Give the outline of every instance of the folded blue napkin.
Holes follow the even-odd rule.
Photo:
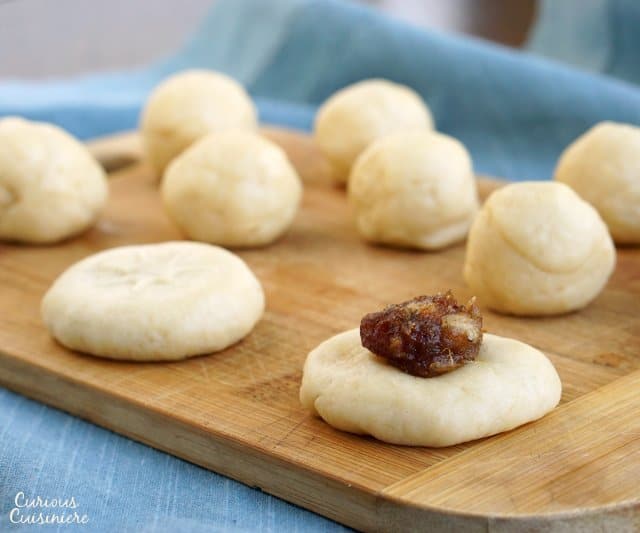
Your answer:
[[[8,82],[0,85],[0,115],[14,114],[57,123],[82,138],[135,128],[140,107],[152,87],[171,72],[188,67],[214,68],[229,73],[246,85],[257,100],[263,121],[309,130],[315,108],[336,89],[362,78],[383,77],[409,84],[421,93],[434,112],[438,128],[461,139],[470,148],[477,171],[514,180],[550,178],[558,154],[570,141],[594,123],[606,119],[640,124],[640,90],[632,83],[640,81],[640,63],[636,58],[640,9],[634,0],[543,0],[540,18],[528,46],[537,53],[577,63],[581,71],[522,52],[510,50],[479,41],[421,30],[384,17],[368,9],[336,0],[218,0],[197,35],[179,54],[147,68],[44,83]],[[9,520],[18,493],[45,498],[75,498],[78,513],[87,514],[88,524],[45,529],[89,531],[335,531],[341,526],[287,503],[0,388],[0,531],[22,529]]]

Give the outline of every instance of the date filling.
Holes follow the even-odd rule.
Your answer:
[[[392,365],[407,373],[424,378],[434,377],[454,370],[475,359],[478,354],[482,339],[482,317],[473,297],[466,305],[460,305],[453,296],[452,291],[431,296],[419,296],[403,303],[391,305],[381,311],[365,315],[361,320],[360,331],[362,345],[375,354],[385,359]]]

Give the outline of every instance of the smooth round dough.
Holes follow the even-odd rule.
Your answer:
[[[292,222],[298,208],[302,192],[301,182],[283,150],[271,141],[251,132],[229,132],[209,135],[197,142],[171,164],[166,173],[162,185],[162,197],[168,214],[187,236],[192,239],[232,247],[248,247],[269,244],[283,234]]]
[[[372,242],[429,250],[439,249],[464,239],[478,210],[478,195],[470,156],[464,146],[454,138],[431,131],[427,132],[403,132],[387,136],[372,143],[359,157],[351,173],[348,186],[348,196],[355,215],[356,225],[361,236]]]
[[[170,162],[195,141],[208,133],[239,129],[255,130],[257,126],[257,111],[250,97],[242,86],[230,77],[217,72],[205,70],[188,70],[170,77],[155,88],[144,107],[140,126],[145,152],[148,160],[158,173],[162,173]]]
[[[372,353],[361,345],[358,328],[333,336],[308,354],[304,367],[300,396],[301,404],[337,429],[360,434],[368,434],[382,441],[401,445],[444,447],[504,432],[544,416],[558,404],[561,394],[561,383],[555,368],[544,354],[528,345],[512,339],[485,334],[476,360],[449,373],[432,378],[421,378],[400,371]]]
[[[186,242],[168,242],[159,244],[128,246],[110,249],[88,257],[67,269],[53,284],[43,299],[41,309],[43,319],[52,336],[67,348],[107,358],[143,361],[168,361],[219,351],[240,340],[251,331],[262,315],[264,308],[264,295],[260,283],[240,258],[224,249],[205,244]]]
[[[333,94],[319,109],[315,119],[314,134],[317,145],[333,166],[335,180],[340,183],[346,183],[352,166],[358,156],[372,141],[394,132],[410,130],[431,130],[434,126],[432,115],[429,109],[418,93],[406,86],[380,79],[372,79],[359,82],[344,88]]]
[[[29,121],[15,117],[8,117],[0,120],[0,239],[40,244],[57,242],[82,232],[94,224],[108,197],[108,185],[106,175],[102,168],[81,143],[61,129],[51,124]]]
[[[482,303],[497,311],[518,315],[548,315],[564,313],[582,308],[597,296],[605,285],[615,266],[615,248],[606,226],[595,209],[564,184],[553,182],[522,182],[504,187],[491,194],[474,221],[469,234],[464,269],[465,280]]]
[[[640,127],[610,122],[604,122],[595,126],[573,142],[562,154],[555,171],[555,179],[568,185],[584,199],[596,208],[608,227],[615,242],[622,244],[640,244]]]

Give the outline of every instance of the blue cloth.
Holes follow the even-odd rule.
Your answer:
[[[125,438],[63,413],[0,388],[0,531],[67,530],[105,532],[237,532],[307,532],[340,531],[344,528],[326,519],[256,490]],[[41,511],[60,515],[71,510],[87,516],[90,521],[85,525],[53,526],[15,525],[8,519],[20,491],[30,498],[65,499],[74,498],[77,507],[73,509],[18,509],[22,516]],[[13,521],[19,520],[18,513],[14,512]]]
[[[83,139],[135,127],[141,104],[152,87],[171,72],[191,66],[222,70],[241,80],[257,99],[262,121],[309,129],[315,108],[336,89],[361,78],[380,76],[411,85],[425,97],[435,114],[438,128],[459,138],[470,148],[477,171],[513,179],[548,179],[561,148],[597,121],[608,119],[640,124],[640,91],[631,83],[640,81],[640,65],[637,61],[639,7],[633,0],[544,0],[539,22],[528,45],[532,51],[576,63],[580,71],[526,53],[509,50],[483,42],[412,28],[355,5],[329,0],[219,0],[195,38],[175,56],[144,69],[35,84],[17,81],[0,85],[0,115],[15,114],[58,123]],[[0,389],[0,530],[18,529],[7,521],[17,492],[45,498],[75,498],[78,510],[90,519],[84,531],[339,531],[340,526],[311,513],[50,408]]]
[[[136,127],[140,106],[151,88],[167,74],[185,67],[204,67],[225,71],[243,82],[257,99],[262,121],[309,129],[316,106],[338,88],[362,78],[381,76],[411,85],[423,95],[434,112],[438,128],[461,139],[471,151],[478,172],[516,180],[549,178],[561,149],[595,122],[607,119],[640,124],[640,93],[635,86],[617,79],[595,75],[484,42],[420,30],[383,17],[369,9],[335,0],[219,0],[195,38],[176,56],[145,69],[124,73],[104,74],[46,84],[6,83],[0,89],[0,115],[12,113],[55,122],[82,138]],[[609,72],[615,73],[640,67],[627,43],[640,36],[629,21],[638,20],[638,4],[632,0],[609,0],[609,32],[594,40],[597,44],[614,34],[617,48],[606,48]],[[542,10],[542,24],[535,33],[530,46],[548,54],[561,49],[562,42],[555,37],[567,31],[551,24],[571,7],[580,14],[575,1],[553,0]],[[577,43],[568,58],[591,57],[594,45]],[[593,63],[592,70],[605,69],[606,65]],[[602,18],[602,5],[596,13]],[[545,48],[539,42],[553,43]]]
[[[638,61],[638,49],[640,42],[640,3],[635,0],[540,0],[538,22],[530,36],[526,47],[531,51],[544,56],[572,64],[585,70],[617,77],[636,84],[640,84],[640,61]]]

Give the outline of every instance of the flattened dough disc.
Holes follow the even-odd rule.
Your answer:
[[[56,339],[69,348],[108,358],[146,361],[171,360],[222,350],[248,334],[260,318],[264,308],[264,295],[260,283],[240,258],[220,247],[190,242],[169,242],[160,244],[129,246],[111,249],[91,256],[70,267],[56,280],[43,299],[42,316],[49,330]]]
[[[382,441],[396,444],[437,447],[449,446],[506,431],[543,416],[559,403],[562,383],[553,365],[543,353],[522,342],[485,333],[479,354],[475,361],[449,373],[433,378],[423,378],[409,375],[386,363],[361,345],[358,328],[331,337],[311,352],[306,360],[300,394],[301,403],[335,428],[355,433],[371,435]]]

